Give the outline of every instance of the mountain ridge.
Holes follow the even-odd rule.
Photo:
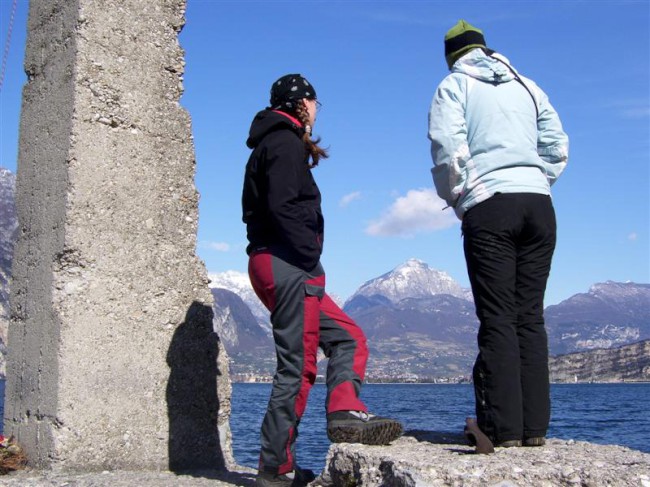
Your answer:
[[[359,296],[371,297],[375,295],[382,295],[394,303],[406,298],[428,297],[443,294],[447,294],[472,301],[471,291],[462,287],[445,272],[431,268],[424,262],[418,259],[412,258],[388,272],[376,278],[367,281],[343,303],[345,308]]]
[[[551,382],[560,383],[583,382],[626,382],[633,381],[650,382],[650,339],[613,348],[597,349],[550,357],[549,368]]]
[[[345,303],[343,308],[364,330],[368,338],[370,356],[367,376],[401,380],[426,377],[467,378],[476,355],[476,336],[478,325],[473,302],[467,298],[469,290],[463,288],[445,273],[431,268],[425,263],[416,259],[410,259],[394,269],[364,283]],[[555,305],[547,307],[545,312],[551,355],[589,351],[604,346],[619,346],[650,337],[650,284],[607,282],[593,284],[586,293],[577,294]],[[599,306],[592,309],[595,302]]]

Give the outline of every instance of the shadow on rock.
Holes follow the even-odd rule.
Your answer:
[[[220,373],[217,362],[219,351],[219,337],[213,330],[212,320],[213,314],[212,307],[194,301],[186,313],[185,320],[176,328],[167,356],[167,362],[170,368],[170,374],[166,392],[169,423],[169,438],[168,443],[169,471],[193,475],[197,473],[213,472],[210,476],[219,474],[218,470],[225,471],[225,462],[220,443],[218,425],[219,399],[217,391],[217,378]]]
[[[249,472],[243,472],[207,469],[205,470],[198,469],[184,472],[176,472],[180,475],[185,475],[193,477],[197,477],[220,481],[235,485],[239,487],[254,487],[255,483],[256,472],[253,471]],[[178,485],[182,485],[181,481]]]

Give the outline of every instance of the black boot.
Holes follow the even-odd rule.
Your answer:
[[[370,445],[384,445],[388,444],[399,437],[403,432],[403,428],[400,422],[395,420],[378,416],[361,411],[337,411],[327,415],[327,432],[329,440],[335,443],[360,443]]]

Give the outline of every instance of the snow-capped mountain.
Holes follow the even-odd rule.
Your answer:
[[[551,352],[555,354],[576,352],[600,348],[611,348],[650,338],[650,284],[608,282],[593,284],[587,293],[577,294],[558,304],[546,308],[545,316]]]
[[[235,293],[229,290],[221,288],[212,288],[211,292],[214,299],[213,313],[214,311],[213,326],[223,343],[231,360],[231,373],[235,374],[258,373],[272,374],[275,366],[275,354],[273,350],[273,340],[268,334],[266,330],[259,326],[258,320],[253,315],[248,305]]]
[[[258,324],[249,307],[238,295],[231,291],[220,288],[210,289],[214,299],[214,315],[213,322],[215,331],[219,334],[220,338],[223,342],[229,354],[237,350],[255,347],[260,339],[267,341],[269,337]]]
[[[256,319],[258,324],[265,330],[267,334],[271,334],[270,314],[259,299],[252,288],[248,274],[231,270],[220,273],[212,273],[207,276],[211,280],[209,285],[211,289],[224,289],[232,292],[238,295],[246,304]]]
[[[424,262],[417,259],[410,259],[403,264],[381,276],[366,282],[346,301],[346,308],[350,305],[359,297],[371,298],[378,295],[394,304],[404,299],[428,298],[434,296],[446,294],[465,300],[472,300],[471,291],[463,288],[445,272],[433,269]]]
[[[444,272],[430,268],[425,262],[412,259],[387,273],[362,285],[345,304],[344,311],[356,321],[366,334],[370,351],[368,374],[375,377],[397,378],[406,376],[435,377],[468,376],[477,353],[476,340],[479,324],[469,290],[463,288]],[[605,282],[592,285],[588,293],[578,294],[545,310],[550,354],[555,355],[601,348],[614,347],[650,339],[650,284]],[[214,276],[212,286],[225,288],[242,295],[243,300],[260,307],[245,274],[229,272]],[[239,355],[237,361],[257,360],[257,357]],[[235,319],[230,325],[233,331],[238,325]],[[229,308],[229,318],[235,316]],[[224,328],[226,335],[232,332]],[[250,326],[244,323],[244,329]]]
[[[431,268],[425,263],[416,259],[411,259],[391,271],[362,285],[345,304],[344,311],[353,318],[366,333],[370,350],[368,373],[372,376],[400,378],[403,374],[430,377],[466,375],[476,355],[476,333],[478,326],[470,291],[464,289],[446,273]]]
[[[410,261],[391,272],[365,284],[346,305],[345,311],[357,321],[367,334],[370,346],[376,349],[369,362],[369,371],[386,376],[394,374],[401,367],[420,375],[449,375],[456,367],[469,373],[476,351],[476,335],[479,325],[475,315],[473,302],[448,294],[427,295],[417,269],[428,269],[425,264]],[[587,293],[577,294],[557,305],[548,307],[545,312],[550,354],[554,355],[620,346],[650,339],[650,284],[608,282],[594,284]],[[433,278],[429,283],[432,289],[437,289]],[[398,276],[397,283],[391,282],[394,276]],[[430,271],[427,276],[435,275],[436,271]],[[360,292],[372,288],[371,292]]]
[[[0,167],[0,377],[4,377],[5,369],[5,361],[9,311],[9,283],[14,245],[18,229],[15,205],[15,176],[11,171]]]
[[[9,170],[4,168],[0,168],[0,319],[8,316],[8,282],[11,271],[11,263],[15,239],[17,231],[17,223],[14,194],[15,184],[15,175]]]

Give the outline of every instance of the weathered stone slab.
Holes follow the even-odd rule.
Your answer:
[[[332,445],[328,454],[326,470],[319,485],[328,486],[342,486],[439,487],[444,486],[545,487],[568,486],[597,487],[608,486],[627,487],[650,487],[650,455],[623,447],[596,445],[590,443],[552,439],[544,447],[526,448],[497,448],[495,453],[490,455],[478,455],[473,453],[473,448],[466,446],[459,435],[411,432],[388,446],[367,446],[356,444],[344,444]]]
[[[212,328],[212,301],[205,267],[195,254],[198,217],[198,195],[194,185],[195,162],[190,117],[180,105],[184,59],[177,37],[184,23],[185,0],[31,0],[25,63],[28,80],[23,93],[17,185],[18,238],[14,258],[4,434],[15,434],[34,466],[64,469],[163,469],[218,468],[233,462],[229,440],[230,386],[225,352]]]

